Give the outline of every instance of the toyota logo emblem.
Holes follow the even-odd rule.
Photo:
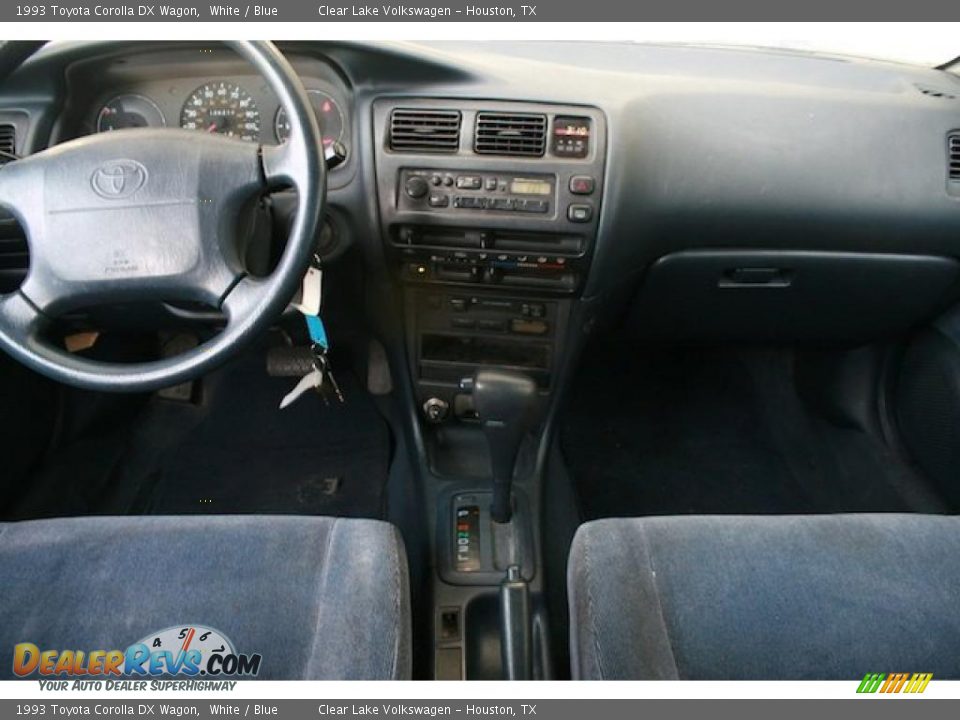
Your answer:
[[[147,169],[138,161],[126,160],[116,160],[105,163],[96,169],[91,177],[91,186],[98,195],[109,200],[122,199],[131,196],[144,185],[147,179]]]

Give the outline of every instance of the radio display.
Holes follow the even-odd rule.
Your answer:
[[[552,191],[552,185],[547,181],[533,179],[515,178],[510,181],[510,191],[512,194],[535,195],[550,195]]]

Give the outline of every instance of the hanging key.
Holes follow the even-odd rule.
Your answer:
[[[318,389],[326,401],[326,388],[328,387],[332,389],[338,401],[342,404],[345,402],[342,392],[332,370],[326,348],[319,345],[313,345],[315,367],[321,374],[326,381],[326,383]]]
[[[314,369],[307,373],[288,394],[284,396],[279,405],[280,409],[284,409],[292,404],[310,390],[316,390],[320,393],[324,382],[325,373],[318,369],[315,364]]]

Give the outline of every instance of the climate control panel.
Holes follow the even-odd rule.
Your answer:
[[[487,229],[460,229],[451,227],[403,226],[396,230],[391,244],[400,256],[402,278],[408,282],[525,287],[567,294],[577,290],[582,279],[586,258],[584,237],[575,234],[522,233]]]

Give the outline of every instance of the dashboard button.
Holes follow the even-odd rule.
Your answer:
[[[428,202],[431,207],[440,208],[449,206],[449,196],[441,194],[431,194],[429,198]]]
[[[483,198],[458,196],[454,200],[454,206],[460,208],[469,209],[484,208]]]
[[[495,320],[485,319],[479,321],[477,327],[481,330],[495,332],[506,332],[506,322],[503,320]]]
[[[568,207],[567,216],[569,221],[577,223],[585,223],[591,221],[593,214],[593,206],[586,204],[573,204]]]
[[[521,307],[521,314],[526,317],[540,319],[544,318],[546,314],[546,310],[545,305],[538,303],[524,303]]]
[[[516,203],[515,209],[522,212],[535,213],[546,213],[549,209],[549,202],[542,200],[517,200]]]
[[[589,195],[593,193],[595,189],[595,181],[593,177],[584,175],[579,175],[570,177],[569,188],[571,193],[579,195]]]
[[[457,189],[480,189],[482,185],[482,179],[478,176],[458,176],[456,182]]]
[[[515,318],[510,320],[510,331],[517,334],[536,335],[545,335],[548,330],[548,326],[545,321],[537,319]]]

